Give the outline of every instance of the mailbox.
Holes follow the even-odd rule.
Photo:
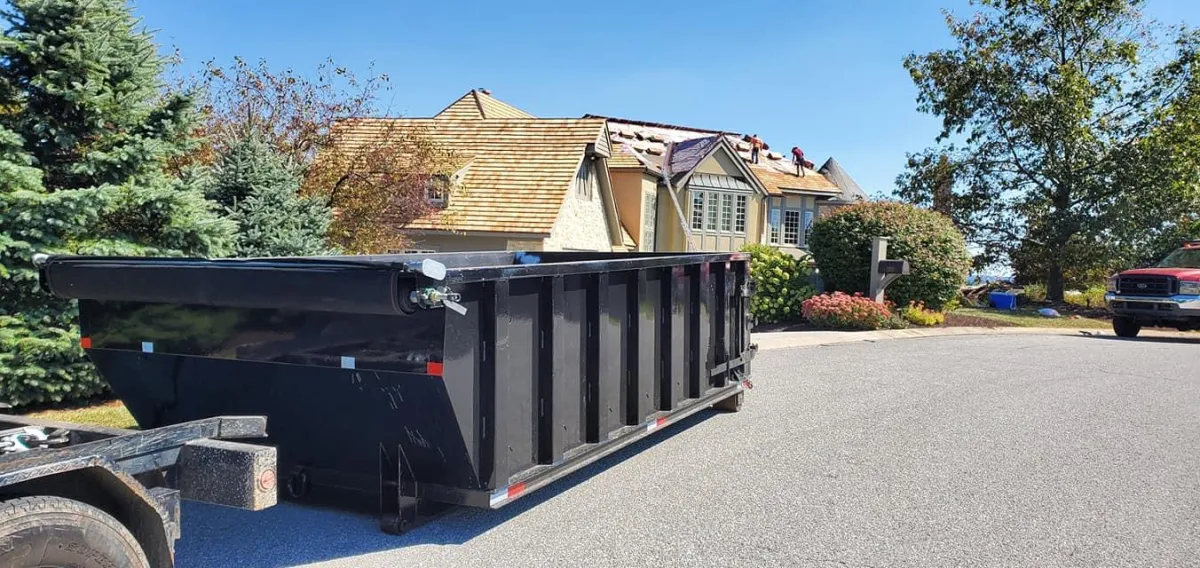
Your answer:
[[[907,260],[880,260],[878,264],[878,270],[880,274],[887,275],[906,275],[910,273],[909,264]]]

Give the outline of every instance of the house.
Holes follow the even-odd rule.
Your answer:
[[[621,229],[606,163],[611,151],[605,120],[589,118],[537,119],[492,97],[485,91],[472,90],[432,118],[370,118],[341,123],[343,144],[368,144],[385,129],[421,135],[452,156],[451,163],[443,175],[444,187],[430,187],[426,196],[438,206],[433,212],[400,228],[414,251],[525,250],[629,250],[635,244]]]
[[[749,139],[734,133],[595,115],[578,118],[538,118],[497,99],[485,90],[471,90],[433,117],[413,119],[363,119],[348,125],[355,136],[366,140],[379,128],[398,128],[421,133],[456,156],[446,176],[449,188],[429,193],[440,209],[401,228],[412,244],[412,250],[449,251],[476,250],[639,250],[643,251],[738,250],[749,243],[769,243],[801,256],[807,245],[807,229],[816,217],[835,208],[867,197],[833,158],[816,170],[804,165],[800,174],[791,159],[766,147],[753,161]]]
[[[684,226],[685,222],[698,250],[737,250],[749,243],[770,243],[799,255],[807,246],[807,228],[821,214],[839,206],[867,199],[864,193],[832,158],[817,171],[805,166],[801,176],[790,158],[768,149],[760,153],[758,163],[753,162],[750,142],[735,133],[593,115],[586,118],[603,118],[608,125],[612,155],[608,163],[622,223],[640,250],[677,251],[688,250]],[[670,184],[676,195],[672,201],[663,176],[663,161],[669,143],[681,145],[700,140],[713,140],[721,143],[702,145],[712,151],[691,170],[695,175],[687,176],[677,167],[667,166],[679,179]],[[681,224],[673,202],[679,201],[685,218]],[[840,175],[841,187],[826,176],[826,172]]]

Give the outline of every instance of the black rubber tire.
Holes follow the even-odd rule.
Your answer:
[[[1120,337],[1129,338],[1133,338],[1137,336],[1141,329],[1141,325],[1137,323],[1134,319],[1128,317],[1118,316],[1113,318],[1113,328],[1115,333]]]
[[[0,549],[0,566],[18,568],[38,568],[46,566],[66,566],[92,568],[149,568],[149,563],[139,543],[125,526],[104,511],[84,503],[59,497],[40,496],[15,499],[0,503],[0,542],[5,543]]]
[[[742,408],[744,396],[744,391],[740,391],[736,394],[728,397],[713,404],[714,409],[727,412],[739,412]]]

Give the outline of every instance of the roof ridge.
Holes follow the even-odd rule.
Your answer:
[[[735,135],[739,134],[731,131],[700,128],[674,124],[640,120],[591,114],[585,114],[583,118],[590,118],[603,119],[607,121],[615,121],[644,126],[675,129],[686,130],[714,134]]]
[[[482,102],[480,98],[478,89],[473,89],[469,92],[473,97],[474,101],[482,119],[487,119],[486,111],[484,110]]]
[[[468,96],[473,94],[475,90],[473,89],[457,98],[448,105],[435,114],[430,118],[434,118],[444,113],[448,110],[453,107]]]

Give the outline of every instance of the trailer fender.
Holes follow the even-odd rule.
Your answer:
[[[142,547],[151,566],[172,566],[174,545],[180,534],[178,491],[158,488],[149,490],[130,475],[118,470],[111,461],[100,457],[89,457],[27,468],[15,468],[0,474],[0,498],[35,496],[54,496],[80,501],[98,508],[113,516],[129,529]]]

